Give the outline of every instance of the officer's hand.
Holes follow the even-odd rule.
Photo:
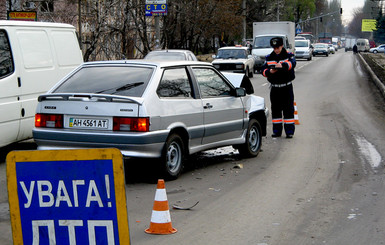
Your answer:
[[[282,64],[280,63],[278,63],[278,65],[277,63],[275,67],[278,68],[282,68]]]

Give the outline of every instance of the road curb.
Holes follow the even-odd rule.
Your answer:
[[[385,86],[381,81],[375,74],[367,63],[361,55],[359,52],[358,54],[357,54],[360,59],[361,63],[363,64],[365,68],[368,72],[376,85],[380,91],[383,97],[385,98]]]

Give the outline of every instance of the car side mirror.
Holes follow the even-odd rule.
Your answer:
[[[246,90],[243,88],[236,88],[235,93],[236,91],[236,97],[242,97],[246,96]]]
[[[212,57],[214,60],[217,56],[216,55],[212,55]]]
[[[248,59],[252,58],[254,56],[251,55],[246,56],[248,57]]]

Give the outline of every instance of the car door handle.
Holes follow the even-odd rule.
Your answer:
[[[213,107],[210,103],[206,103],[206,105],[202,108],[207,109],[211,109]]]

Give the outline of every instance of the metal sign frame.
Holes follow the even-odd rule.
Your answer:
[[[7,155],[7,180],[13,239],[14,244],[39,244],[39,240],[50,241],[55,241],[55,244],[73,244],[73,242],[80,244],[99,244],[99,240],[105,240],[109,244],[130,244],[125,186],[123,158],[118,149],[83,149],[85,150],[35,151],[13,151]]]

